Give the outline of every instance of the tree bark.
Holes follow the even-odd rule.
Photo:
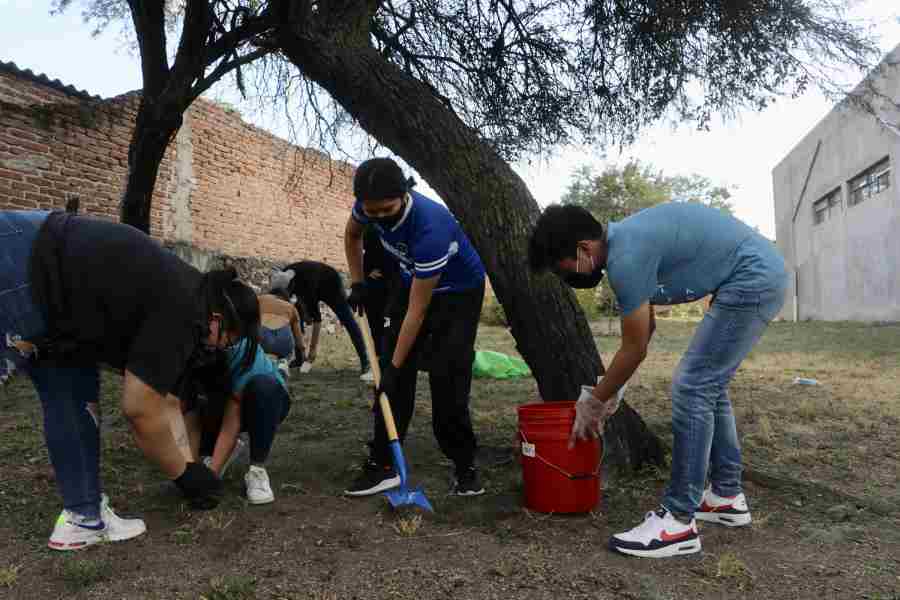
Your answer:
[[[527,264],[527,239],[540,211],[537,204],[518,174],[483,140],[426,87],[388,62],[368,43],[352,43],[368,37],[328,33],[323,35],[283,28],[277,41],[284,55],[306,76],[324,88],[363,128],[422,174],[455,214],[486,265],[494,292],[504,308],[518,350],[534,372],[543,400],[574,400],[578,395],[580,385],[592,383],[604,371],[588,323],[571,290],[553,276],[531,276]],[[662,464],[661,442],[647,429],[639,415],[623,405],[606,429],[612,461],[639,467],[645,463]]]
[[[169,143],[180,127],[183,121],[182,108],[174,108],[164,117],[159,116],[160,111],[154,108],[159,103],[154,98],[142,97],[129,149],[128,160],[128,175],[120,206],[121,221],[137,228],[149,235],[151,202],[160,166]]]

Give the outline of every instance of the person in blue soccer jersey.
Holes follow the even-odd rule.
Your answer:
[[[412,190],[413,181],[407,179],[396,162],[388,158],[374,158],[361,163],[354,176],[355,203],[345,231],[345,247],[352,283],[348,301],[354,310],[363,314],[369,291],[363,268],[363,236],[366,225],[374,225],[386,253],[397,265],[401,274],[385,312],[384,339],[382,345],[382,377],[380,389],[388,396],[401,440],[405,437],[413,412],[417,370],[421,359],[428,362],[433,412],[433,431],[442,451],[455,464],[454,495],[473,496],[485,493],[475,464],[476,442],[469,411],[474,345],[485,289],[485,270],[480,258],[454,217],[444,206]],[[374,406],[374,438],[370,445],[370,454],[356,480],[344,491],[349,496],[366,496],[400,485],[400,478],[393,468],[387,437],[378,401]]]
[[[615,410],[614,396],[644,360],[655,325],[653,306],[690,302],[712,295],[712,301],[671,381],[673,441],[671,479],[659,509],[648,512],[640,526],[610,537],[610,549],[621,553],[646,557],[666,557],[699,552],[701,548],[696,519],[731,526],[745,526],[752,521],[741,483],[741,451],[727,389],[734,373],[783,306],[786,281],[785,263],[773,243],[739,220],[716,209],[693,203],[668,203],[646,209],[619,222],[610,222],[605,230],[586,209],[575,206],[550,206],[542,213],[530,240],[529,260],[532,271],[552,270],[574,288],[596,287],[605,273],[623,314],[621,345],[598,386],[586,389],[577,403],[571,442],[599,434],[604,420]]]

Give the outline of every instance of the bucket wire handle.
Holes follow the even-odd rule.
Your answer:
[[[579,480],[595,478],[599,476],[602,466],[604,451],[604,446],[601,442],[600,447],[600,455],[597,468],[592,473],[580,474],[575,475],[568,472],[557,465],[549,461],[535,451],[534,456],[546,465],[554,469],[566,477],[571,480]],[[520,428],[519,433],[525,443],[530,443],[522,430]]]

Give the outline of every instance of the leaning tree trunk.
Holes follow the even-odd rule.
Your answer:
[[[148,97],[142,97],[129,149],[127,183],[121,200],[120,211],[121,221],[150,234],[150,213],[153,194],[160,166],[169,143],[182,124],[182,108],[173,106],[167,110],[161,107],[161,103]]]
[[[504,308],[517,348],[532,369],[544,400],[576,399],[581,384],[593,382],[604,370],[586,319],[572,292],[553,276],[531,276],[527,264],[527,239],[539,213],[537,204],[520,177],[516,175],[508,164],[449,108],[438,100],[425,86],[383,59],[368,43],[368,34],[353,36],[331,31],[321,36],[282,31],[278,42],[283,53],[303,74],[324,88],[364,129],[422,174],[455,214],[485,263],[494,292]],[[638,467],[647,462],[662,463],[661,445],[637,413],[625,406],[608,425],[607,434],[613,461]]]

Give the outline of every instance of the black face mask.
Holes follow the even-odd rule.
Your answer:
[[[569,273],[562,278],[566,284],[575,289],[583,289],[596,287],[604,277],[604,270],[598,266],[592,273]]]
[[[566,284],[575,289],[584,289],[596,287],[604,277],[604,271],[601,265],[596,265],[590,273],[569,272],[561,277]],[[593,259],[590,260],[593,264]]]
[[[378,225],[383,229],[388,230],[392,229],[402,218],[405,212],[408,200],[404,199],[400,206],[399,210],[394,214],[382,217],[373,217],[368,220]]]

